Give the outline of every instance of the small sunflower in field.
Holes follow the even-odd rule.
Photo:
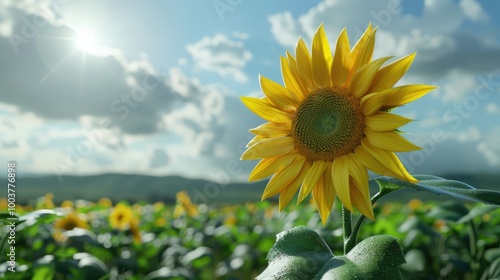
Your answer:
[[[109,217],[109,221],[112,228],[120,230],[124,230],[130,227],[130,224],[133,218],[133,212],[131,208],[127,205],[122,203],[118,203],[113,209]]]
[[[0,200],[0,210],[7,210],[8,208],[8,201],[6,197],[1,197]]]
[[[68,214],[63,218],[56,221],[55,221],[54,225],[54,229],[58,230],[62,230],[67,231],[76,228],[88,229],[88,224],[86,220],[81,216],[83,215],[73,212],[72,212]]]
[[[417,181],[404,167],[395,153],[421,149],[402,137],[398,129],[412,120],[390,112],[395,108],[416,100],[436,87],[425,85],[414,85],[394,86],[410,67],[415,55],[411,54],[384,66],[391,56],[372,60],[376,30],[370,25],[352,49],[345,29],[339,34],[333,56],[322,24],[313,37],[311,54],[302,39],[298,40],[295,56],[287,52],[286,57],[281,57],[281,68],[284,86],[260,75],[260,85],[265,98],[241,97],[243,103],[253,112],[268,122],[249,131],[256,135],[247,145],[248,149],[242,154],[241,159],[248,160],[261,159],[249,176],[249,182],[273,175],[264,191],[262,200],[279,194],[279,209],[283,209],[298,191],[298,204],[311,193],[324,225],[330,213],[336,195],[348,211],[356,209],[368,218],[375,220],[368,187],[368,170],[411,182]]]
[[[72,209],[74,207],[74,203],[73,202],[69,200],[66,200],[61,203],[61,208],[67,208]]]
[[[192,203],[192,202],[186,191],[181,191],[176,194],[176,197],[177,203],[174,209],[174,213],[173,214],[174,218],[178,218],[183,215],[181,214],[187,213],[187,215],[192,217],[198,215],[198,209],[196,205]]]
[[[111,200],[108,198],[104,197],[100,199],[99,200],[97,203],[99,206],[108,208],[113,206],[111,205],[113,205]]]
[[[55,206],[53,200],[53,195],[52,193],[48,193],[43,196],[44,197],[39,198],[36,205],[37,207],[37,209],[53,209]]]

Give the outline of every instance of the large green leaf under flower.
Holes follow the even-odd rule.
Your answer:
[[[278,234],[276,242],[268,253],[269,264],[265,271],[257,277],[257,280],[271,279],[275,280],[288,279],[360,279],[403,279],[400,272],[399,267],[405,260],[400,246],[394,237],[386,235],[380,235],[367,238],[354,247],[346,256],[334,256],[322,238],[313,230],[300,226]]]

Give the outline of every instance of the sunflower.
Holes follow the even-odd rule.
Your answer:
[[[133,218],[133,213],[131,208],[127,205],[120,203],[114,207],[109,217],[109,221],[112,228],[122,230],[129,228]]]
[[[287,52],[285,57],[281,57],[281,68],[284,86],[260,75],[260,85],[265,98],[241,97],[243,102],[252,112],[269,122],[250,130],[255,136],[247,145],[248,149],[242,154],[241,159],[248,160],[261,159],[249,176],[249,182],[273,175],[263,193],[262,200],[279,194],[279,210],[283,209],[298,191],[298,204],[311,193],[324,225],[330,213],[336,195],[348,211],[356,209],[363,215],[374,220],[368,185],[368,170],[412,182],[418,181],[409,174],[394,152],[405,152],[420,149],[400,135],[398,128],[410,122],[410,119],[391,113],[392,109],[416,100],[436,87],[425,85],[409,85],[393,87],[409,68],[416,54],[411,54],[384,66],[391,57],[384,57],[372,61],[376,30],[370,25],[352,49],[345,28],[339,35],[333,56],[322,24],[313,37],[311,54],[302,39],[298,40],[295,57]]]
[[[174,213],[173,214],[174,218],[178,218],[183,215],[181,214],[188,213],[186,214],[192,217],[198,215],[198,209],[196,205],[192,203],[192,202],[189,196],[186,191],[181,191],[176,194],[176,197],[177,203],[174,209]]]
[[[72,212],[68,214],[64,218],[60,219],[55,222],[54,227],[55,229],[64,230],[66,231],[71,230],[75,228],[80,228],[84,229],[88,228],[88,225],[85,219],[81,218],[77,213]]]

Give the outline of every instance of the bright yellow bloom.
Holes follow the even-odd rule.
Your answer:
[[[404,105],[425,95],[436,87],[424,85],[409,85],[392,87],[405,73],[413,61],[415,54],[411,54],[382,67],[391,57],[384,57],[371,61],[374,46],[376,30],[370,25],[352,49],[345,28],[339,35],[333,56],[326,36],[322,24],[315,33],[312,43],[312,53],[309,52],[303,40],[298,40],[295,57],[287,52],[286,57],[281,57],[281,68],[284,86],[260,75],[260,84],[265,98],[242,97],[243,103],[253,112],[269,122],[249,131],[256,135],[249,143],[240,159],[249,160],[262,159],[250,174],[249,182],[273,175],[263,193],[262,200],[280,193],[279,208],[283,209],[298,191],[298,204],[312,192],[323,223],[328,219],[336,195],[349,211],[356,209],[369,218],[374,219],[368,186],[368,170],[412,182],[417,181],[406,170],[395,153],[421,149],[400,136],[397,129],[412,120],[392,113],[391,109]]]
[[[190,216],[192,217],[197,215],[198,213],[198,209],[196,205],[192,203],[192,202],[186,191],[181,191],[176,194],[177,204],[174,209],[174,213],[173,214],[174,218],[179,218],[182,214],[186,213]]]
[[[108,198],[104,197],[100,199],[99,200],[97,203],[99,206],[106,207],[108,208],[112,206],[112,201]]]
[[[237,219],[236,215],[232,214],[225,218],[225,219],[223,223],[224,225],[229,226],[233,226],[237,223]]]
[[[82,218],[79,214],[72,212],[68,214],[63,218],[58,220],[54,223],[54,227],[55,229],[66,230],[66,231],[71,230],[75,228],[81,228],[85,229],[89,227],[85,219]]]
[[[53,194],[51,193],[47,193],[43,198],[39,198],[37,204],[37,208],[40,209],[50,209],[54,208],[53,198]]]
[[[114,207],[109,217],[109,221],[112,228],[118,229],[120,230],[124,230],[130,227],[130,224],[133,218],[133,213],[131,208],[127,205],[120,203]]]
[[[7,210],[8,208],[8,201],[6,197],[1,197],[0,200],[0,210]]]
[[[421,208],[423,204],[421,200],[417,199],[413,199],[408,202],[408,208],[414,211],[415,211]]]
[[[62,208],[73,208],[74,206],[73,202],[69,200],[66,200],[62,202],[61,205]]]

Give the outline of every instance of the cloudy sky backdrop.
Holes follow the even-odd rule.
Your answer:
[[[110,172],[161,175],[175,174],[188,177],[213,179],[220,172],[229,172],[233,181],[244,181],[256,162],[238,161],[244,146],[251,136],[247,130],[264,122],[244,108],[238,97],[243,95],[262,96],[258,82],[258,73],[281,82],[279,56],[293,50],[299,35],[309,41],[322,21],[332,46],[340,31],[346,26],[353,45],[369,22],[378,27],[374,58],[391,55],[398,57],[417,52],[414,64],[400,84],[423,83],[440,86],[437,90],[418,101],[399,109],[397,113],[417,120],[403,128],[407,137],[425,148],[421,151],[400,155],[411,172],[438,174],[449,172],[498,172],[500,168],[500,24],[498,1],[452,0],[401,1],[391,0],[369,1],[356,0],[290,1],[209,0],[205,1],[90,1],[64,0],[42,1],[0,0],[0,157],[3,162],[17,160],[20,175],[51,174],[63,177],[70,174],[96,174]]]

